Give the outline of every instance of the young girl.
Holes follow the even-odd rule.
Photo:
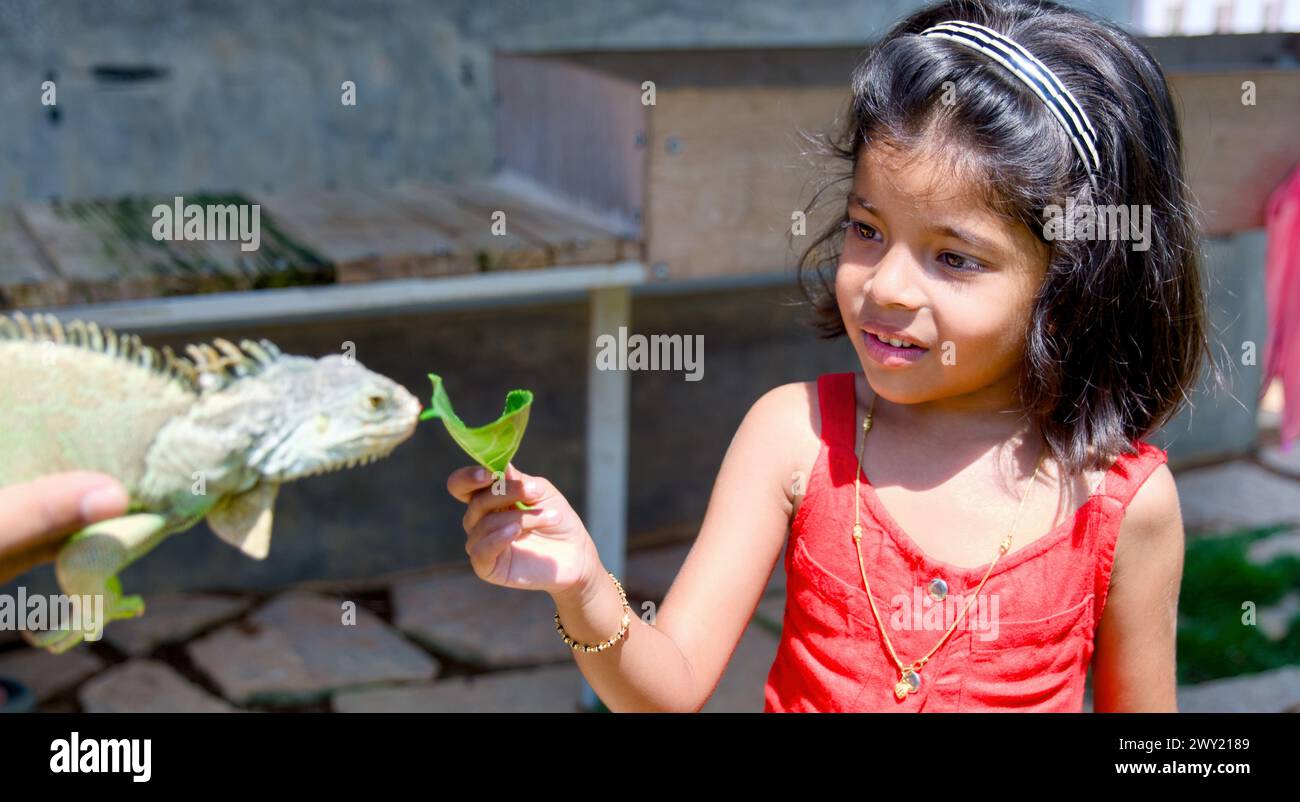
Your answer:
[[[785,548],[787,596],[781,641],[765,687],[765,711],[1081,711],[1090,661],[1096,711],[1175,711],[1175,631],[1184,542],[1177,497],[1164,452],[1141,439],[1174,416],[1209,354],[1192,216],[1183,182],[1180,134],[1163,72],[1143,48],[1119,28],[1049,2],[950,0],[915,13],[895,27],[852,74],[850,112],[832,151],[852,166],[838,221],[806,250],[800,268],[832,266],[835,281],[805,288],[825,337],[849,336],[862,370],[774,388],[752,405],[726,453],[699,535],[652,624],[631,612],[618,579],[604,569],[586,528],[553,484],[509,468],[504,495],[490,492],[492,477],[465,467],[448,478],[449,493],[467,504],[467,548],[476,574],[493,584],[550,592],[556,604],[556,626],[592,687],[610,709],[698,711],[711,696]],[[1084,207],[1111,226],[1085,226]]]

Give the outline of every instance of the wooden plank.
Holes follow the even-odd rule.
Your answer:
[[[418,182],[403,182],[384,194],[394,207],[414,219],[435,227],[453,243],[458,252],[470,258],[480,271],[535,269],[554,264],[546,248],[513,232],[507,223],[504,234],[494,233],[491,213],[466,204],[445,184]]]
[[[106,201],[93,200],[46,204],[24,204],[18,209],[22,221],[67,287],[69,302],[90,302],[316,283],[332,280],[332,271],[312,251],[286,237],[271,218],[261,214],[259,221],[259,247],[256,251],[243,252],[235,230],[225,233],[229,240],[154,239],[154,207],[160,203],[171,205],[173,198],[129,198]],[[252,202],[240,195],[213,196],[199,195],[183,198],[183,206],[198,205],[206,212],[211,206],[248,205]],[[173,231],[173,237],[182,237],[183,219]],[[216,235],[205,230],[204,237]]]
[[[67,285],[55,272],[30,236],[15,207],[8,206],[0,208],[0,308],[63,304],[67,302]]]
[[[799,154],[797,130],[815,131],[830,126],[846,97],[844,89],[742,88],[661,90],[651,125],[646,253],[647,264],[668,267],[655,277],[677,279],[761,273],[792,268],[810,238],[834,217],[830,205],[806,224],[807,236],[790,238],[791,214],[810,200],[818,175]],[[1187,181],[1202,211],[1206,234],[1219,235],[1263,226],[1267,197],[1300,161],[1300,84],[1295,69],[1214,73],[1193,72],[1169,75],[1184,137]],[[1242,82],[1255,81],[1257,106],[1242,105]],[[674,151],[666,146],[670,136],[677,145]]]
[[[1213,73],[1192,72],[1168,75],[1182,125],[1187,180],[1202,211],[1206,234],[1218,235],[1265,226],[1265,209],[1268,196],[1300,161],[1300,71],[1288,69]],[[1242,105],[1244,81],[1254,81],[1256,105]]]
[[[805,235],[791,237],[792,213],[803,210],[816,188],[814,165],[804,158],[797,130],[815,131],[829,127],[848,96],[847,85],[833,88],[795,87],[660,90],[652,119],[647,171],[646,261],[653,268],[662,262],[667,271],[655,271],[655,279],[684,279],[769,273],[790,268],[820,228],[843,212],[825,210],[807,221]],[[821,200],[833,204],[830,190]]]
[[[359,191],[319,190],[302,190],[259,195],[258,199],[278,222],[332,263],[339,284],[395,278],[462,274],[475,271],[474,259],[439,229],[406,214],[387,197]]]
[[[537,210],[536,206],[493,187],[471,187],[462,191],[447,185],[411,185],[396,190],[300,191],[246,198],[239,196],[185,199],[184,204],[236,201],[260,206],[261,247],[255,252],[242,252],[237,232],[229,232],[229,240],[153,240],[153,201],[137,199],[25,205],[19,222],[36,232],[36,249],[48,248],[51,264],[67,285],[66,301],[77,303],[248,289],[336,280],[341,283],[473,273],[481,270],[541,268],[558,264],[619,262],[626,252],[618,238],[570,213]],[[492,211],[499,207],[508,214],[505,236],[493,234]],[[308,280],[275,280],[282,275],[292,277],[305,264]]]
[[[68,299],[73,302],[92,302],[102,300],[141,297],[155,294],[156,282],[152,273],[134,256],[134,247],[120,241],[109,231],[103,229],[95,218],[87,213],[89,204],[80,203],[24,204],[19,207],[19,213],[26,227],[66,283]]]
[[[258,241],[256,250],[244,251],[240,238],[245,232],[227,231],[225,239],[215,239],[219,232],[207,232],[208,239],[193,241],[174,239],[160,243],[166,248],[170,262],[164,269],[165,273],[189,272],[187,279],[177,282],[175,292],[182,294],[198,292],[310,285],[334,282],[334,273],[331,264],[307,244],[296,239],[282,228],[272,212],[250,197],[232,193],[223,195],[198,194],[182,198],[185,205],[198,205],[206,211],[213,206],[234,207],[240,211],[247,206],[251,218],[252,207],[257,206]],[[135,239],[152,244],[152,235],[145,237],[136,235]]]
[[[608,207],[596,205],[586,198],[563,194],[533,178],[516,170],[504,167],[489,175],[469,182],[473,184],[485,184],[498,191],[518,197],[521,201],[545,213],[556,214],[574,221],[603,235],[638,242],[642,240],[643,228],[639,221]]]
[[[103,252],[111,255],[112,264],[129,264],[140,283],[138,290],[130,283],[127,295],[118,294],[122,287],[115,286],[111,279],[83,283],[81,288],[90,294],[91,300],[113,300],[125,297],[162,296],[252,288],[251,275],[238,267],[228,253],[214,248],[218,244],[202,240],[158,240],[153,237],[153,227],[157,220],[152,210],[159,202],[174,207],[167,199],[158,199],[156,203],[126,199],[118,202],[85,201],[70,203],[71,216],[92,232]],[[173,220],[174,236],[183,236],[183,229]],[[183,205],[188,206],[193,201],[184,198]],[[105,268],[108,264],[101,262],[98,267]]]
[[[547,250],[550,264],[574,264],[613,261],[623,258],[621,241],[618,237],[585,222],[575,215],[562,212],[554,208],[544,209],[502,189],[488,181],[478,181],[451,186],[448,190],[470,207],[489,217],[497,211],[504,212],[507,230],[512,229],[521,237]]]
[[[642,101],[642,75],[631,80],[607,74],[564,59],[519,55],[497,55],[493,67],[496,99],[495,140],[500,169],[515,170],[549,187],[563,197],[577,199],[630,220],[640,220],[644,205],[645,179],[644,148],[649,109]]]

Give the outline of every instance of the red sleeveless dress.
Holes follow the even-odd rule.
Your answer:
[[[899,700],[893,693],[899,674],[878,631],[863,582],[852,537],[858,429],[854,372],[820,375],[818,382],[822,445],[784,552],[787,590],[782,637],[765,686],[765,712],[948,712],[987,711],[1080,712],[1097,628],[1107,595],[1117,536],[1124,512],[1141,483],[1168,457],[1166,452],[1140,440],[1132,441],[1137,453],[1118,457],[1090,497],[1065,522],[1043,537],[1003,555],[957,628],[922,669],[920,689]],[[877,610],[900,660],[908,664],[934,647],[968,601],[989,566],[963,568],[930,557],[899,527],[882,505],[864,473],[861,478],[862,558]]]

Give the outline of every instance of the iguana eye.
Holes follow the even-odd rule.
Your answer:
[[[384,403],[384,397],[379,395],[372,395],[367,398],[371,409],[378,409],[382,407]]]

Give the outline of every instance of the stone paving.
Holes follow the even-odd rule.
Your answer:
[[[332,710],[345,713],[368,712],[578,712],[578,691],[581,674],[574,663],[564,664],[446,679],[438,682],[340,692],[332,697]]]
[[[166,664],[156,660],[136,658],[115,666],[94,677],[82,686],[77,695],[83,712],[236,712],[236,708],[187,680]]]
[[[163,644],[186,640],[218,622],[234,618],[247,609],[250,603],[246,599],[200,594],[170,594],[149,598],[147,615],[114,623],[104,629],[104,637],[118,650],[133,656],[146,655]]]
[[[80,683],[105,668],[107,664],[104,660],[86,650],[73,650],[61,655],[53,655],[44,651],[24,646],[19,649],[0,653],[0,676],[17,680],[31,690],[38,702],[46,702],[64,692],[74,688]]]
[[[554,607],[548,594],[501,587],[484,582],[470,571],[459,575],[442,575],[405,580],[392,587],[394,622],[397,628],[417,642],[460,661],[502,668],[521,667],[560,662],[572,662],[571,651],[556,634],[553,623]]]
[[[1257,674],[1220,679],[1194,685],[1180,686],[1178,690],[1179,712],[1200,713],[1243,712],[1300,712],[1300,667],[1289,666]]]
[[[1227,465],[1202,468],[1179,473],[1176,479],[1185,529],[1190,533],[1213,534],[1248,527],[1261,527],[1281,522],[1300,523],[1300,481],[1247,462],[1235,462]]]
[[[0,632],[0,674],[31,687],[42,711],[331,712],[577,712],[582,677],[570,654],[553,629],[554,607],[546,594],[504,589],[481,581],[464,566],[440,566],[369,586],[317,583],[265,596],[198,593],[146,597],[147,615],[107,626],[104,639],[56,656],[29,647],[11,632]],[[1257,458],[1179,472],[1177,480],[1188,537],[1211,536],[1243,527],[1290,523],[1296,526],[1252,545],[1250,559],[1261,564],[1286,554],[1300,555],[1300,446],[1289,453],[1265,448]],[[777,567],[725,673],[702,712],[759,712],[763,706],[763,689],[777,646],[786,600],[782,560]],[[1300,666],[1179,687],[1180,710],[1195,711],[1300,709]],[[629,557],[624,586],[638,615],[646,601],[661,605],[689,551],[689,543],[634,552]],[[1283,637],[1288,620],[1300,611],[1300,590],[1259,613],[1259,626],[1270,637]]]
[[[289,705],[323,701],[333,692],[354,687],[404,681],[428,681],[438,673],[438,661],[405,639],[373,613],[356,606],[354,622],[347,619],[345,608],[352,604],[318,595],[294,592],[279,596],[247,618],[227,625],[188,644],[187,653],[195,665],[214,680],[224,698],[239,704]]]

